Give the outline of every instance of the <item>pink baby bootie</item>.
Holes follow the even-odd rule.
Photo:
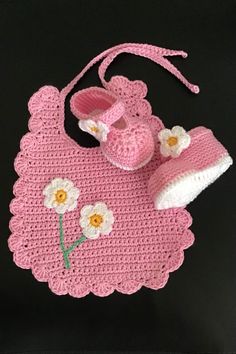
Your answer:
[[[182,127],[176,126],[170,130],[166,129],[161,130],[158,135],[160,142],[160,152],[164,158],[169,158],[154,172],[149,181],[148,190],[154,202],[155,208],[159,210],[176,207],[181,207],[185,206],[195,199],[208,185],[212,183],[226,171],[232,163],[232,159],[229,155],[227,151],[222,145],[214,136],[211,130],[204,127],[198,127],[191,130],[187,133]]]
[[[99,141],[102,152],[109,162],[118,167],[125,170],[136,170],[146,165],[151,159],[154,153],[154,141],[152,132],[146,122],[138,118],[133,116],[127,112],[124,102],[115,95],[105,89],[97,87],[92,87],[79,91],[73,95],[70,102],[72,112],[79,120],[79,126],[82,130],[91,134]]]

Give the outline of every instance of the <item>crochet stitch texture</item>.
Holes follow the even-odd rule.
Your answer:
[[[14,261],[21,268],[30,269],[37,280],[47,282],[51,290],[58,295],[67,294],[80,298],[91,292],[100,296],[109,295],[115,290],[129,295],[144,286],[153,289],[159,289],[165,285],[171,272],[175,270],[182,264],[184,257],[184,250],[192,244],[194,239],[192,232],[188,228],[192,222],[188,212],[182,208],[159,211],[154,210],[152,201],[147,192],[147,184],[150,177],[160,163],[159,149],[157,145],[155,155],[150,163],[142,169],[132,172],[123,171],[111,165],[104,157],[99,147],[93,148],[82,148],[66,135],[63,125],[63,119],[60,114],[60,108],[64,103],[59,91],[55,87],[45,86],[33,95],[28,103],[31,116],[29,123],[30,132],[23,137],[20,145],[21,149],[15,161],[15,168],[19,176],[14,186],[15,199],[11,202],[10,208],[13,215],[10,224],[12,234],[9,239],[9,246],[14,255]],[[59,245],[57,214],[43,206],[42,190],[52,179],[58,176],[71,179],[81,192],[76,209],[65,215],[64,224],[66,246],[72,244],[81,232],[78,221],[81,207],[86,204],[92,204],[98,200],[106,202],[114,213],[115,221],[111,234],[85,242],[73,251],[70,256],[71,268],[65,269]],[[110,82],[110,88],[115,92],[119,91],[120,97],[126,97],[125,103],[131,114],[138,114],[142,117],[146,116],[147,110],[151,113],[151,108],[148,102],[143,98],[147,92],[146,85],[140,81],[132,82],[123,77],[114,77]],[[150,123],[153,131],[158,131],[164,127],[157,117],[151,116]],[[127,100],[127,95],[134,98]]]
[[[122,76],[113,77],[108,83],[104,78],[106,69],[116,56],[124,52],[147,57],[171,72],[187,87],[194,93],[200,92],[198,86],[189,83],[183,76],[165,57],[175,55],[187,56],[186,52],[171,50],[146,44],[124,43],[103,52],[96,57],[61,91],[52,86],[44,86],[31,97],[28,105],[31,116],[29,122],[29,132],[22,138],[19,152],[15,160],[15,169],[19,176],[13,190],[15,197],[9,206],[13,216],[10,222],[11,235],[9,239],[9,247],[18,266],[25,269],[31,269],[34,276],[38,281],[48,282],[50,289],[57,295],[69,294],[74,297],[80,298],[91,292],[99,296],[107,296],[115,290],[127,294],[133,293],[143,286],[153,289],[158,289],[164,287],[171,272],[179,268],[184,258],[184,250],[192,245],[194,237],[189,228],[192,221],[190,214],[183,208],[175,208],[156,211],[147,189],[150,177],[164,159],[159,152],[159,141],[155,140],[155,152],[151,161],[142,168],[131,172],[119,169],[108,162],[99,147],[85,148],[80,146],[66,134],[64,127],[64,112],[65,98],[82,76],[99,60],[104,59],[99,69],[99,75],[104,87],[122,99],[129,115],[146,119],[155,137],[163,127],[161,120],[153,115],[150,104],[146,99],[147,87],[142,81],[130,81]],[[73,203],[77,197],[76,208],[63,214],[63,244],[60,245],[58,219],[58,214],[52,209],[45,208],[43,190],[53,181],[58,178],[70,181],[79,193],[73,197]],[[81,239],[82,230],[79,222],[80,212],[85,205],[94,205],[98,202],[104,203],[113,214],[114,218],[111,234],[102,234],[96,239]],[[62,254],[70,250],[69,258],[65,265]],[[65,191],[58,191],[59,201],[65,197]],[[80,238],[83,242],[74,248]],[[96,223],[100,222],[96,214]]]

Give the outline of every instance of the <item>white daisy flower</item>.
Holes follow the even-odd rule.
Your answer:
[[[108,235],[112,231],[112,227],[114,222],[114,217],[112,211],[108,209],[106,204],[102,202],[98,202],[94,205],[87,205],[82,208],[80,212],[81,216],[79,221],[84,236],[90,239],[94,239],[98,238],[100,234],[104,235]]]
[[[91,119],[87,119],[85,120],[80,120],[78,124],[81,130],[82,130],[89,133],[95,137],[98,140],[102,142],[104,142],[107,140],[107,136],[109,132],[110,131],[108,126],[104,123],[100,121],[95,121]]]
[[[79,189],[74,186],[73,182],[68,179],[64,178],[55,178],[44,188],[43,193],[45,197],[44,202],[44,206],[48,208],[54,208],[57,214],[63,214],[67,211],[71,211],[76,208],[77,204],[77,200],[80,193]]]
[[[163,156],[166,157],[170,156],[174,158],[179,156],[182,152],[185,149],[190,145],[191,139],[190,135],[180,126],[174,126],[171,130],[169,129],[163,129],[159,132],[158,137],[159,140],[161,144],[160,147],[160,151]]]

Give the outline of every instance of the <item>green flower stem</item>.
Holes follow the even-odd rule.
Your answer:
[[[63,219],[63,214],[60,214],[59,217],[60,235],[60,245],[63,255],[65,267],[67,269],[71,268],[70,267],[69,254],[80,244],[86,240],[86,237],[83,235],[77,240],[68,248],[66,250],[64,242]]]
[[[69,253],[68,254],[74,250],[77,246],[86,240],[86,238],[83,234],[80,238],[80,239],[77,240],[65,251]]]

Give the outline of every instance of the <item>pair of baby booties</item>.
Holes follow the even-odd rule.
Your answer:
[[[20,177],[13,187],[15,196],[10,206],[13,216],[10,223],[12,233],[9,239],[9,246],[14,255],[14,262],[22,268],[31,269],[36,279],[48,282],[50,289],[58,295],[67,294],[80,298],[91,292],[99,296],[109,295],[115,290],[129,295],[144,286],[157,290],[165,285],[171,272],[175,270],[182,264],[184,256],[183,251],[193,243],[193,233],[188,229],[191,224],[191,217],[184,207],[231,165],[232,160],[225,148],[217,141],[210,130],[203,127],[194,128],[188,133],[178,125],[171,130],[165,129],[160,119],[152,115],[151,106],[145,98],[148,89],[142,81],[130,81],[122,76],[115,76],[107,83],[104,78],[106,70],[117,55],[124,52],[146,57],[159,64],[179,78],[192,92],[198,93],[198,87],[189,83],[182,75],[165,57],[175,55],[187,56],[184,51],[174,51],[146,44],[126,43],[107,50],[96,57],[60,93],[54,86],[45,86],[33,95],[29,102],[30,119],[29,124],[30,131],[21,139],[21,149],[15,161],[15,169]],[[71,111],[80,119],[79,124],[82,129],[89,132],[100,140],[102,146],[88,149],[80,146],[66,134],[64,127],[64,106],[67,95],[90,67],[102,59],[99,74],[104,88],[90,88],[75,93],[71,99]]]

